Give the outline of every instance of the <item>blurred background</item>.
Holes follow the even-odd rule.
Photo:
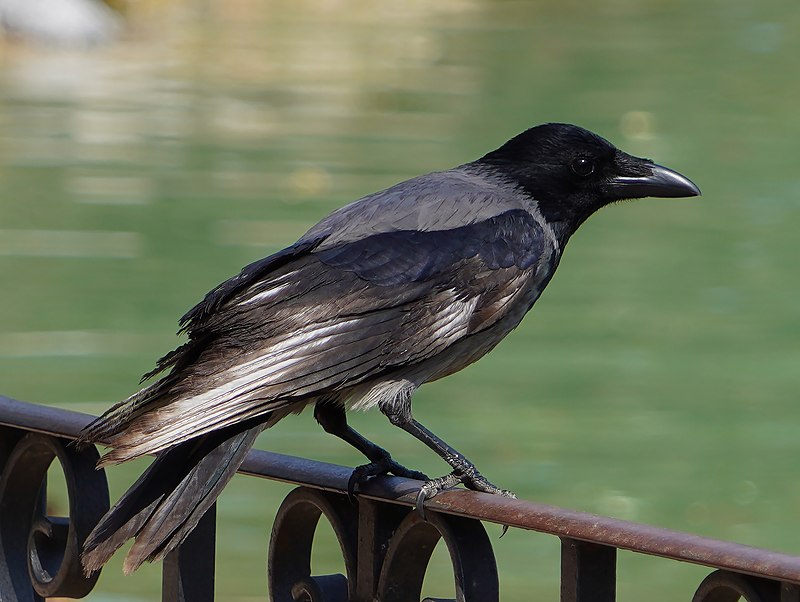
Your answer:
[[[800,482],[797,392],[800,382],[798,246],[800,179],[798,167],[800,4],[791,0],[615,1],[593,4],[575,1],[403,0],[388,2],[333,0],[140,0],[106,5],[49,0],[49,10],[28,16],[41,2],[1,1],[0,57],[0,393],[22,400],[96,413],[136,390],[139,376],[177,344],[177,319],[209,289],[245,264],[284,247],[335,207],[412,176],[473,160],[532,124],[567,120],[594,130],[631,153],[652,158],[691,177],[705,193],[700,199],[648,200],[609,207],[591,219],[571,241],[557,276],[522,326],[490,355],[460,374],[423,388],[415,397],[416,417],[472,459],[491,480],[529,499],[799,554]],[[240,476],[228,487],[219,504],[217,599],[239,601],[264,599],[266,549],[272,517],[289,487]],[[502,600],[558,599],[559,541],[546,535],[489,527],[499,564]],[[706,569],[622,553],[619,560],[620,600],[689,600]],[[350,465],[364,462],[349,446],[323,432],[308,413],[287,419],[261,437],[262,448]],[[352,416],[353,424],[406,464],[438,476],[447,466],[376,412]],[[160,566],[122,578],[119,555],[104,572],[92,600],[129,601],[159,600]],[[314,559],[317,573],[342,570],[330,529],[322,525]],[[453,596],[448,558],[440,549],[429,572],[427,595]],[[113,498],[129,486],[144,463],[109,469]],[[64,512],[56,485],[50,511]]]

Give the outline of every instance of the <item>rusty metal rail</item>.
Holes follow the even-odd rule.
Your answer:
[[[715,568],[697,590],[693,602],[733,602],[741,597],[751,602],[800,602],[800,557],[616,519],[551,506],[463,490],[448,491],[425,503],[427,522],[408,510],[414,505],[419,482],[396,477],[373,479],[358,490],[356,507],[345,498],[351,468],[263,451],[252,451],[239,472],[302,486],[287,497],[278,512],[270,548],[269,570],[272,599],[316,602],[341,600],[395,602],[417,601],[432,546],[443,536],[453,561],[458,600],[497,600],[497,576],[491,546],[479,520],[559,536],[562,541],[562,602],[610,602],[615,599],[617,548]],[[164,600],[213,600],[213,582],[197,584],[198,562],[213,570],[214,518],[211,512],[193,535],[192,556],[185,545],[165,563]],[[3,433],[31,433],[66,441],[72,440],[93,416],[0,398],[0,458],[0,467],[8,460],[3,455]],[[309,570],[310,549],[316,523],[322,514],[331,522],[342,549],[348,575],[312,577]],[[4,520],[0,517],[0,562],[18,551],[4,548]],[[0,483],[0,505],[9,494],[5,468]],[[4,576],[0,571],[0,600],[35,599],[6,597]],[[182,571],[195,573],[192,581],[182,581]],[[212,548],[210,554],[199,549],[201,544]]]

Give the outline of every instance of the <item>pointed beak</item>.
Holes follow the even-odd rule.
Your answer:
[[[610,195],[618,199],[628,199],[648,197],[674,198],[699,196],[701,193],[699,188],[690,180],[681,174],[665,167],[648,162],[644,171],[651,172],[644,175],[630,176],[617,176],[609,181],[607,190]]]

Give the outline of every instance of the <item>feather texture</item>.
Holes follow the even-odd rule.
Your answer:
[[[457,171],[418,179],[360,201],[360,205],[335,213],[286,250],[245,267],[241,273],[215,288],[180,320],[189,341],[160,359],[150,377],[165,372],[161,378],[110,409],[86,429],[83,440],[107,442],[112,449],[102,459],[103,464],[126,461],[147,454],[159,455],[151,467],[100,523],[87,543],[84,563],[88,570],[100,566],[127,538],[137,538],[125,564],[126,571],[168,553],[184,539],[235,472],[260,429],[320,398],[366,408],[389,396],[406,397],[424,381],[461,368],[481,355],[457,351],[467,339],[493,327],[497,332],[477,346],[488,350],[520,321],[522,314],[510,310],[520,295],[534,299],[549,278],[558,256],[554,237],[529,200],[511,190],[488,205],[486,195],[498,194],[499,188],[472,170]],[[456,186],[463,192],[461,204],[446,194],[446,186]]]
[[[84,567],[98,569],[127,538],[136,538],[124,568],[129,571],[176,548],[194,527],[239,466],[260,430],[309,404],[335,404],[364,409],[378,403],[385,414],[401,408],[409,419],[410,397],[418,386],[457,371],[485,355],[519,323],[552,277],[566,242],[585,219],[602,206],[629,196],[695,196],[699,189],[678,173],[626,154],[593,133],[568,124],[548,124],[530,129],[473,163],[412,179],[363,198],[328,215],[289,248],[246,266],[239,274],[217,286],[179,320],[189,341],[162,357],[145,378],[163,376],[108,411],[84,430],[83,441],[108,443],[112,449],[101,461],[121,462],[150,453],[158,454],[155,462],[94,529],[85,547]],[[336,412],[316,415],[329,432],[343,426],[342,417]],[[436,451],[457,470],[462,470],[446,444],[440,441]],[[355,440],[354,444],[372,460],[374,448]],[[434,435],[426,432],[423,438],[429,445]]]
[[[183,366],[106,414],[92,435],[107,440],[114,449],[103,458],[106,463],[121,462],[150,453],[156,453],[188,439],[324,395],[338,393],[345,397],[349,388],[399,367],[428,360],[459,340],[498,321],[504,315],[508,301],[526,287],[528,269],[547,252],[541,225],[527,213],[515,209],[485,221],[446,231],[400,231],[376,234],[365,239],[274,263],[280,267],[255,281],[244,279],[241,290],[227,289],[228,300],[214,310],[198,309],[196,321],[187,323],[191,340],[164,361]],[[212,295],[206,303],[217,304],[220,299]]]
[[[136,541],[129,553],[124,566],[125,573],[130,573],[145,560],[159,559],[182,543],[213,503],[221,490],[235,473],[263,427],[259,424],[248,429],[230,432],[224,431],[179,445],[158,457],[138,480],[120,499],[95,527],[85,542],[82,562],[86,573],[98,570],[125,541],[135,537]]]

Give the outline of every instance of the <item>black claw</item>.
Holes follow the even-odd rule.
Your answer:
[[[420,489],[417,495],[415,505],[415,509],[422,519],[425,520],[424,501],[434,497],[443,491],[456,485],[462,481],[463,477],[454,472],[439,478],[427,480]]]
[[[387,454],[387,457],[355,468],[352,473],[348,481],[348,486],[347,490],[348,498],[353,505],[356,500],[355,495],[356,487],[372,477],[386,475],[390,473],[402,477],[425,481],[429,481],[429,479],[425,474],[418,471],[410,470],[399,464],[393,460]]]
[[[501,534],[499,538],[501,538],[508,532],[509,526],[507,525],[503,525]]]
[[[358,485],[359,485],[372,476],[379,474],[381,474],[382,467],[376,463],[372,463],[362,466],[356,467],[351,474],[348,483],[347,491],[349,500],[352,504],[356,504],[355,492]]]
[[[415,507],[416,512],[422,520],[426,520],[424,505],[424,503],[427,497],[424,485],[418,493],[416,498]]]
[[[352,506],[356,504],[355,491],[356,486],[359,480],[358,469],[355,469],[351,474],[348,481],[347,489],[347,493],[348,499]]]
[[[462,481],[466,487],[473,490],[516,499],[516,495],[510,491],[501,489],[490,482],[481,474],[476,472],[473,476],[464,477]]]

